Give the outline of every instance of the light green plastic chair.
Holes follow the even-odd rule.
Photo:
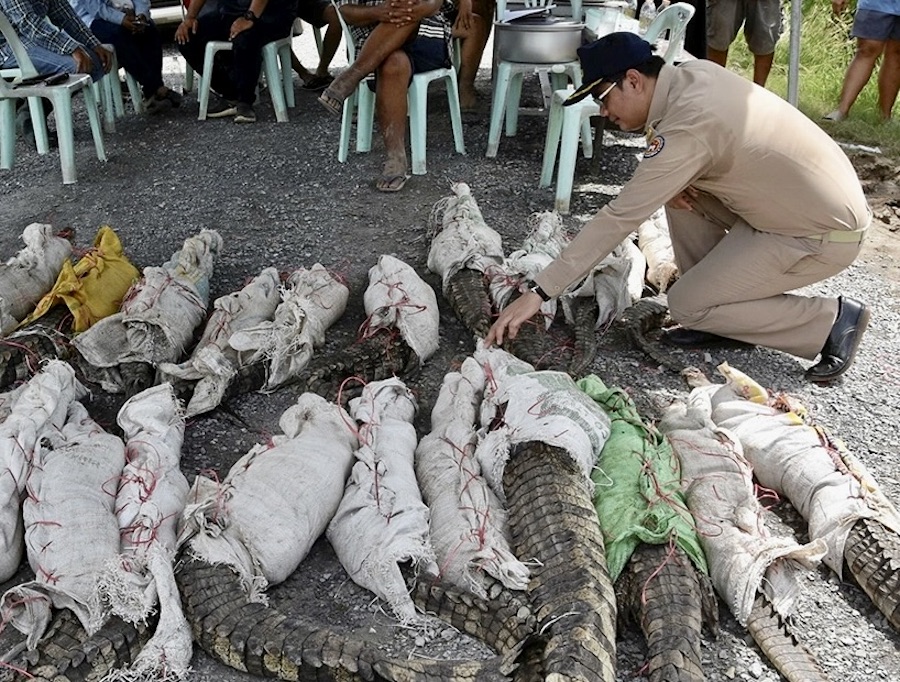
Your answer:
[[[12,49],[18,65],[18,75],[9,83],[0,77],[0,169],[11,169],[15,160],[15,104],[17,99],[27,99],[34,127],[38,153],[47,153],[49,147],[40,98],[47,98],[53,103],[59,147],[63,184],[76,183],[72,102],[72,96],[82,90],[98,159],[106,161],[99,110],[90,75],[86,74],[69,75],[66,81],[57,85],[20,85],[22,80],[39,75],[21,41],[4,14],[0,11],[0,31]]]
[[[124,101],[119,74],[120,67],[118,63],[114,46],[110,44],[102,45],[112,53],[112,64],[109,72],[96,85],[99,89],[99,103],[106,131],[115,132],[115,120],[124,116]],[[132,75],[125,71],[125,79],[135,114],[141,114],[144,110],[140,86]]]
[[[562,103],[573,92],[572,88],[554,90],[545,142],[540,187],[549,187],[552,182],[557,153],[559,151],[559,163],[556,179],[555,209],[562,214],[569,214],[577,153],[580,137],[585,158],[593,156],[593,144],[589,133],[585,134],[584,130],[589,118],[600,115],[600,107],[590,96],[573,105],[563,108]],[[643,37],[653,45],[668,32],[668,43],[662,58],[670,65],[683,52],[685,29],[696,9],[683,1],[672,5],[660,12]],[[602,127],[596,133],[602,136]],[[603,138],[598,138],[597,145],[601,142]]]
[[[572,82],[576,88],[580,86],[582,75],[580,63],[577,59],[571,61],[554,64],[545,64],[514,62],[503,59],[495,50],[494,59],[494,78],[491,111],[486,157],[496,158],[501,136],[501,130],[505,128],[505,136],[510,137],[515,136],[517,129],[519,106],[524,76],[537,72],[540,76],[549,78],[551,88],[555,90],[565,87],[566,82]],[[573,0],[571,4],[573,22],[582,22],[582,0]],[[495,25],[502,20],[506,12],[506,0],[498,0],[496,8]],[[525,0],[525,8],[548,6],[552,4],[549,0]]]
[[[407,92],[410,134],[411,160],[411,172],[415,175],[426,175],[427,99],[428,84],[437,80],[443,80],[446,88],[456,153],[466,154],[463,136],[461,111],[459,101],[457,74],[455,68],[447,67],[414,74]],[[355,113],[357,131],[356,152],[367,152],[371,150],[374,121],[375,95],[364,79],[351,96],[344,100],[338,154],[338,160],[343,163],[348,159],[350,136]],[[357,56],[351,32],[340,11],[340,7],[332,0],[342,27],[347,51],[348,63],[352,64]]]
[[[262,73],[266,79],[277,122],[289,122],[287,109],[295,106],[291,61],[291,36],[266,43],[262,48],[263,68]],[[206,120],[208,109],[214,60],[217,52],[232,50],[233,46],[230,41],[209,41],[205,47],[203,72],[201,76],[198,93],[199,101],[198,120]]]

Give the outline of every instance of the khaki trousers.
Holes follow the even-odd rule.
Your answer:
[[[861,243],[835,243],[758,231],[724,206],[715,197],[701,193],[693,211],[666,209],[674,254],[681,276],[667,293],[671,317],[685,327],[717,334],[790,353],[808,359],[814,359],[822,349],[837,316],[838,302],[835,298],[801,296],[785,292],[821,281],[843,270],[852,263],[860,251]]]

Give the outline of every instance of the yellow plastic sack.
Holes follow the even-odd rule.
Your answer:
[[[139,272],[124,255],[121,243],[115,232],[108,226],[101,226],[95,238],[93,247],[74,266],[66,260],[54,286],[38,303],[35,309],[18,327],[24,326],[39,318],[59,303],[64,303],[72,314],[74,319],[72,330],[76,333],[83,332],[97,321],[118,311],[125,295],[131,286],[140,276]]]

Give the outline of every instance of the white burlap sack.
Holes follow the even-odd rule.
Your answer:
[[[124,464],[124,444],[119,438],[103,431],[90,417],[80,402],[69,403],[67,420],[60,433],[45,432],[41,446],[35,453],[36,462],[28,477],[28,496],[23,503],[26,549],[35,580],[21,584],[7,591],[2,598],[3,612],[16,629],[25,634],[28,648],[34,649],[50,622],[51,608],[67,608],[74,612],[88,633],[93,633],[102,625],[107,615],[101,605],[97,591],[98,578],[119,553],[119,529],[115,514],[116,489]]]
[[[72,341],[89,366],[84,368],[87,375],[109,392],[118,393],[123,391],[125,385],[117,370],[118,365],[128,362],[142,362],[154,365],[177,361],[192,342],[194,331],[205,319],[209,293],[209,281],[216,256],[222,245],[222,240],[216,231],[204,230],[187,240],[163,267],[145,267],[142,279],[134,286],[123,302],[121,312],[104,319]]]
[[[429,506],[431,541],[437,556],[439,579],[486,598],[484,574],[489,574],[511,589],[525,590],[530,577],[528,569],[512,553],[509,540],[506,509],[485,481],[474,453],[477,438],[475,426],[476,408],[480,402],[484,383],[484,375],[474,358],[466,358],[460,372],[447,373],[432,413],[432,431],[421,440],[416,451],[416,472],[424,499]]]
[[[220,404],[230,383],[240,368],[248,364],[254,354],[233,348],[230,343],[231,335],[272,320],[280,299],[280,278],[277,269],[269,267],[265,269],[240,290],[217,299],[203,333],[190,358],[179,365],[166,362],[159,365],[159,375],[163,382],[172,378],[196,383],[185,411],[187,418],[213,410]]]
[[[838,576],[842,575],[844,547],[851,528],[859,519],[869,518],[877,520],[895,532],[900,533],[900,515],[862,464],[823,428],[807,424],[797,413],[753,402],[740,396],[746,393],[744,375],[725,366],[720,369],[730,381],[711,398],[717,404],[712,415],[715,422],[733,432],[740,441],[760,483],[786,497],[808,522],[810,538],[824,540],[829,550],[824,561]]]
[[[235,463],[221,485],[199,475],[196,479],[179,526],[179,544],[190,541],[190,551],[205,562],[229,564],[241,576],[252,599],[263,600],[266,585],[280,582],[293,572],[328,525],[339,505],[353,462],[353,454],[358,445],[351,419],[343,409],[315,394],[305,393],[281,416],[280,426],[285,435],[273,437],[271,444],[258,445]]]
[[[413,461],[417,440],[413,421],[417,406],[410,391],[398,378],[368,383],[361,396],[350,403],[350,413],[359,425],[360,446],[356,453],[356,461],[339,507],[327,530],[327,536],[342,565],[354,582],[385,600],[400,621],[408,623],[416,619],[415,608],[398,565],[408,561],[434,575],[435,555],[429,540],[428,509],[422,500],[413,467]]]
[[[483,272],[491,264],[499,264],[504,257],[501,236],[486,224],[468,185],[456,182],[451,188],[454,194],[437,202],[433,208],[430,222],[435,233],[430,246],[427,262],[428,269],[441,277],[444,291],[450,278],[464,267]]]
[[[12,411],[13,406],[21,393],[25,390],[26,384],[23,383],[8,391],[0,393],[0,424],[5,421]]]
[[[74,371],[68,364],[60,361],[50,361],[42,371],[25,384],[6,395],[9,399],[9,413],[0,426],[0,582],[9,579],[20,566],[24,549],[24,531],[21,506],[22,498],[29,475],[39,457],[40,443],[45,434],[58,432],[65,422],[70,403],[88,393],[76,379]]]
[[[413,268],[393,256],[382,255],[369,272],[369,285],[364,294],[364,306],[368,316],[367,333],[372,333],[382,328],[397,328],[406,342],[422,362],[431,356],[438,348],[439,314],[436,297],[432,288],[420,278]]]
[[[261,392],[268,393],[299,375],[309,362],[315,349],[325,343],[325,331],[335,323],[344,312],[349,295],[348,287],[330,274],[322,265],[317,263],[309,269],[301,268],[291,274],[281,292],[281,300],[271,321],[266,321],[234,333],[230,339],[230,345],[238,351],[254,353],[248,362],[256,362],[264,359],[269,361],[268,378]]]
[[[37,303],[54,285],[61,269],[62,263],[72,255],[72,245],[69,240],[54,234],[52,225],[33,223],[25,228],[21,236],[26,246],[15,255],[0,266],[0,336],[9,333],[30,313]]]
[[[184,677],[187,673],[192,652],[190,627],[183,614],[173,570],[177,522],[187,499],[189,484],[179,468],[185,425],[180,406],[170,384],[164,383],[150,388],[128,400],[120,409],[117,420],[126,437],[126,462],[116,495],[116,511],[121,537],[121,554],[100,578],[100,592],[113,613],[132,623],[144,622],[158,604],[160,616],[153,636],[143,649],[138,661],[126,671],[119,671],[116,679],[149,680]]]
[[[560,216],[554,211],[531,214],[528,221],[531,230],[520,248],[513,252],[503,261],[502,265],[492,269],[489,274],[489,292],[494,305],[500,310],[506,307],[516,291],[524,291],[526,283],[531,280],[559,255],[569,240],[564,230]],[[546,326],[549,327],[557,312],[558,299],[553,299],[542,304],[541,309]]]
[[[668,288],[678,277],[678,271],[670,238],[665,210],[661,207],[647,220],[638,227],[638,245],[645,258],[647,267],[645,280],[658,289],[659,293],[665,293]]]
[[[715,425],[711,419],[710,391],[695,388],[687,403],[676,402],[670,407],[659,426],[669,439],[681,463],[683,483],[689,508],[694,517],[715,588],[739,622],[745,625],[758,591],[765,592],[778,612],[785,616],[790,615],[799,592],[798,575],[802,567],[810,567],[822,559],[827,547],[820,540],[800,546],[791,538],[771,536],[765,524],[762,508],[755,495],[751,469],[734,434]]]
[[[606,413],[577,386],[567,373],[548,371],[522,371],[528,364],[514,359],[503,350],[478,348],[474,355],[486,375],[484,398],[481,405],[479,441],[476,451],[483,473],[497,496],[504,500],[502,475],[513,444],[537,441],[561,448],[569,454],[583,473],[586,491],[594,494],[590,474],[610,432],[610,422]]]
[[[598,316],[595,328],[606,330],[624,310],[641,297],[643,281],[644,261],[640,252],[630,239],[626,238],[592,270],[584,282],[570,293],[564,294],[560,299],[566,320],[570,325],[574,323],[573,298],[581,296],[591,296],[595,298],[598,306]],[[638,275],[635,281],[634,272]]]

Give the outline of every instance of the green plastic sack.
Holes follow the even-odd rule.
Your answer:
[[[639,543],[662,544],[674,541],[691,559],[699,570],[708,573],[705,557],[681,488],[680,465],[667,439],[653,427],[642,420],[633,402],[622,389],[607,388],[597,376],[591,375],[577,382],[578,386],[601,406],[611,419],[611,433],[603,448],[592,478],[596,486],[594,502],[605,541],[608,567],[612,580],[616,580]]]

